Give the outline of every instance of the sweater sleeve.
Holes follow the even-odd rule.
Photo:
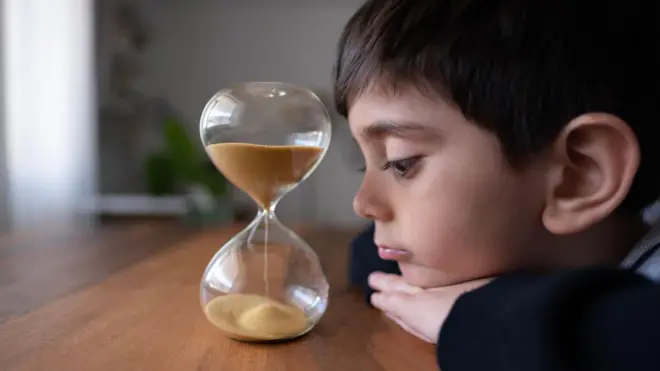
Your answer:
[[[629,271],[604,268],[589,268],[542,276],[519,274],[502,277],[481,288],[466,294],[458,299],[441,329],[437,349],[438,363],[442,371],[463,371],[570,370],[610,370],[617,371],[660,370],[660,286]]]

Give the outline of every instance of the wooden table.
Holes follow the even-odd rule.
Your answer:
[[[435,370],[434,348],[408,335],[367,305],[359,294],[349,287],[346,277],[348,243],[356,231],[298,229],[299,233],[317,250],[328,273],[331,286],[330,306],[325,316],[311,333],[295,342],[275,345],[244,344],[226,339],[205,319],[199,304],[199,281],[204,268],[220,245],[238,231],[239,227],[214,230],[196,230],[174,224],[144,223],[97,228],[89,231],[0,236],[0,371],[43,370],[63,371],[202,370],[334,371],[351,370]]]

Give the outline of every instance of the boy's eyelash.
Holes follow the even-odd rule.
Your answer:
[[[384,170],[390,170],[395,173],[395,175],[405,178],[418,162],[421,158],[421,156],[413,156],[407,158],[389,161],[384,164],[381,169]]]
[[[397,175],[404,176],[416,165],[421,156],[414,156],[408,158],[390,161],[386,162],[381,168],[382,171],[394,169]],[[362,173],[366,173],[366,165],[365,165],[358,168],[357,171]],[[399,169],[404,168],[403,172]]]

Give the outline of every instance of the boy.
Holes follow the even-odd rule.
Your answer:
[[[376,222],[373,239],[381,260],[396,261],[402,277],[373,274],[369,285],[381,293],[373,294],[371,302],[415,335],[434,343],[442,326],[438,348],[440,366],[446,371],[454,369],[621,369],[631,370],[649,360],[650,352],[622,345],[657,339],[657,331],[623,330],[621,300],[645,304],[660,310],[658,287],[637,275],[612,268],[621,265],[655,279],[660,275],[654,259],[657,242],[634,246],[648,232],[640,211],[658,198],[660,189],[659,147],[654,141],[660,62],[655,48],[657,33],[657,4],[643,1],[539,0],[370,0],[348,22],[340,39],[335,78],[335,97],[338,111],[348,118],[352,132],[365,157],[366,169],[363,183],[353,203],[357,213]],[[506,275],[464,296],[460,294],[485,284],[490,277]],[[639,304],[634,310],[643,318],[652,312]],[[482,316],[471,317],[477,302]],[[484,328],[465,325],[467,317]],[[437,316],[432,318],[432,304],[436,305]],[[513,319],[504,324],[493,319]]]

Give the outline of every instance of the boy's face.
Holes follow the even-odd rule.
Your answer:
[[[497,137],[467,121],[461,113],[440,99],[429,99],[413,89],[388,95],[375,89],[365,93],[355,101],[349,112],[350,128],[364,155],[367,167],[362,185],[354,200],[354,208],[359,215],[376,221],[375,242],[382,258],[398,261],[404,277],[410,284],[428,288],[446,285],[495,274],[524,266],[526,260],[530,259],[542,230],[540,218],[544,204],[544,184],[540,166],[531,166],[524,170],[513,171],[504,159]]]

